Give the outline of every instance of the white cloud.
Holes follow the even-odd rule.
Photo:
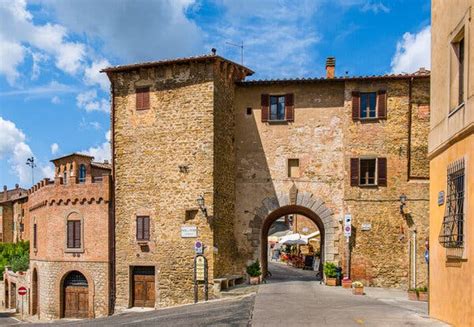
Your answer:
[[[101,129],[101,125],[100,123],[96,121],[92,121],[90,122],[86,121],[84,117],[82,117],[82,119],[79,125],[80,128],[83,129],[92,129],[97,130]]]
[[[91,147],[87,150],[81,151],[81,153],[88,155],[93,156],[95,161],[99,162],[103,162],[104,160],[108,160],[110,163],[111,157],[111,149],[110,145],[111,135],[110,129],[109,131],[107,131],[105,135],[106,141],[98,146],[96,147]]]
[[[80,43],[67,41],[68,37],[67,29],[60,25],[47,23],[43,25],[34,24],[32,15],[27,9],[27,5],[25,0],[14,0],[12,1],[0,1],[0,54],[3,62],[0,66],[0,73],[5,75],[9,84],[13,85],[19,76],[18,67],[24,60],[26,53],[23,44],[30,45],[33,62],[33,79],[39,72],[39,61],[45,57],[38,57],[37,52],[43,52],[52,55],[55,59],[55,63],[57,68],[64,71],[69,74],[76,74],[80,69],[85,58],[85,45]]]
[[[36,97],[48,97],[54,94],[58,94],[71,93],[77,92],[79,90],[77,88],[69,85],[66,85],[56,81],[51,81],[49,84],[31,87],[24,89],[15,90],[0,92],[0,96],[16,96],[20,95]]]
[[[31,167],[27,166],[26,163],[27,159],[34,156],[30,147],[26,142],[26,135],[19,129],[16,126],[12,121],[6,120],[0,117],[0,159],[5,160],[10,164],[11,170],[19,179],[21,184],[27,184],[31,183]],[[37,178],[45,177],[44,173],[47,165],[38,164],[41,174]]]
[[[56,104],[60,104],[61,102],[60,98],[57,96],[53,96],[51,100],[51,103]]]
[[[55,174],[54,168],[52,164],[50,163],[49,163],[45,165],[40,167],[41,174],[46,178],[48,178],[53,179]]]
[[[405,72],[410,73],[417,71],[421,67],[430,68],[431,62],[431,26],[427,26],[417,33],[413,34],[408,32],[404,34],[401,40],[397,42],[396,52],[392,58],[391,65],[392,72],[397,73]]]
[[[385,6],[382,2],[377,2],[369,1],[362,5],[361,11],[364,12],[371,11],[376,14],[380,12],[388,13],[390,10],[389,8]]]
[[[299,75],[315,74],[314,67],[322,66],[320,63],[316,65],[317,58],[312,53],[312,49],[320,40],[315,17],[320,7],[320,2],[312,1],[300,1],[296,2],[284,1],[275,2],[271,1],[253,0],[246,1],[244,5],[239,1],[222,0],[218,2],[224,7],[224,14],[217,24],[213,22],[207,27],[211,32],[207,35],[209,47],[213,46],[217,48],[219,54],[233,59],[240,62],[240,48],[226,44],[226,42],[239,43],[244,40],[244,64],[257,72],[259,77],[283,77]]]
[[[94,111],[109,112],[110,108],[108,100],[97,98],[97,90],[90,90],[78,94],[76,98],[76,103],[78,107],[84,109],[88,112]]]
[[[48,56],[44,54],[39,52],[35,52],[31,51],[32,61],[33,59],[32,71],[31,78],[32,80],[36,80],[39,77],[40,73],[40,64],[48,59]]]
[[[198,27],[193,21],[186,17],[185,11],[196,2],[192,0],[177,1],[173,0],[151,1],[144,0],[130,1],[102,0],[101,1],[91,0],[73,1],[52,0],[44,2],[45,6],[51,8],[60,23],[78,34],[85,34],[92,40],[98,39],[103,46],[101,51],[109,57],[118,58],[122,61],[129,62],[151,60],[162,58],[191,55],[201,50],[202,33]]]
[[[51,143],[51,152],[54,156],[59,150],[59,145],[57,143],[53,143],[52,145]]]
[[[106,74],[100,72],[101,69],[111,66],[108,60],[102,59],[97,61],[93,61],[91,65],[85,68],[84,76],[84,80],[87,85],[94,85],[98,84],[104,91],[108,92],[110,84],[109,80]]]

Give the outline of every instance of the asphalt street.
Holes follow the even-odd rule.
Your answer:
[[[272,274],[265,284],[260,285],[257,292],[194,305],[188,305],[171,308],[138,312],[133,311],[93,320],[64,320],[39,324],[35,322],[29,325],[36,326],[62,325],[67,326],[253,326],[257,327],[266,326],[378,326],[448,326],[427,317],[427,303],[406,300],[406,292],[376,288],[366,288],[366,295],[362,296],[353,295],[350,290],[322,285],[313,271],[297,269],[278,263],[269,263],[269,269]],[[0,315],[0,325],[14,326],[21,324],[10,317]]]

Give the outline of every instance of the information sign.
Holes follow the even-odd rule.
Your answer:
[[[193,238],[197,237],[197,226],[182,226],[181,229],[181,237],[184,238]]]

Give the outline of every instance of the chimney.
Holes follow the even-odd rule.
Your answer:
[[[15,184],[15,188],[18,189],[19,188],[19,184]]]
[[[3,191],[3,201],[6,201],[8,198],[7,186],[5,185],[4,184]]]
[[[108,160],[104,160],[103,163],[105,164],[109,164],[109,161]]]
[[[217,51],[216,48],[212,48],[211,51],[212,55],[215,56]]]
[[[329,79],[334,78],[335,76],[335,57],[328,57],[326,60],[326,78]]]

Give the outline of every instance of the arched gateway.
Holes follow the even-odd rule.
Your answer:
[[[250,239],[258,252],[261,261],[263,273],[266,274],[268,264],[267,260],[268,256],[267,242],[268,232],[270,227],[274,221],[283,216],[293,214],[298,214],[303,215],[312,220],[317,226],[320,232],[321,238],[321,262],[332,261],[337,260],[338,248],[336,243],[338,240],[337,232],[338,226],[335,222],[333,211],[327,207],[321,199],[308,192],[298,192],[294,186],[290,191],[290,195],[284,194],[280,194],[276,197],[267,197],[262,202],[262,206],[256,209],[256,214],[254,218],[250,223],[251,230]]]

